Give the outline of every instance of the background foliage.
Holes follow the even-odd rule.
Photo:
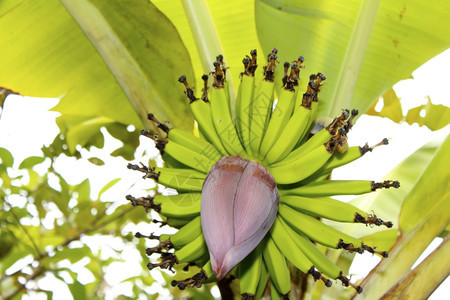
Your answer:
[[[219,52],[224,55],[231,74],[229,81],[232,88],[238,85],[241,61],[250,49],[258,49],[261,58],[275,46],[279,49],[279,62],[290,61],[303,54],[308,73],[323,72],[328,76],[327,86],[321,94],[321,117],[333,117],[343,108],[355,108],[399,122],[417,123],[436,130],[449,124],[450,116],[448,107],[431,103],[411,109],[403,116],[402,104],[391,88],[398,81],[409,77],[412,71],[450,46],[450,3],[444,0],[430,1],[293,1],[246,0],[212,1],[126,0],[114,1],[86,0],[5,0],[0,2],[0,55],[0,90],[2,106],[7,95],[14,93],[29,96],[61,98],[54,110],[61,113],[57,120],[60,133],[49,146],[42,148],[42,156],[32,156],[20,162],[14,162],[14,154],[0,148],[1,209],[0,214],[0,295],[7,299],[34,292],[50,293],[38,284],[43,277],[53,277],[67,285],[74,298],[103,297],[109,288],[104,278],[108,266],[123,259],[120,251],[107,259],[90,241],[88,237],[119,239],[122,243],[138,250],[142,264],[142,275],[126,279],[133,284],[133,296],[155,294],[147,289],[155,281],[145,269],[147,260],[144,241],[135,239],[125,228],[130,223],[149,222],[149,214],[101,196],[120,179],[109,182],[94,197],[88,179],[72,186],[53,165],[61,155],[80,159],[83,149],[104,147],[104,135],[109,134],[123,143],[110,154],[133,160],[139,143],[138,132],[141,128],[154,129],[146,117],[149,110],[178,128],[193,129],[193,120],[181,85],[175,81],[179,75],[185,74],[192,86],[199,86],[201,74],[210,72],[210,64]],[[449,171],[441,166],[449,165],[449,137],[421,149],[394,169],[388,177],[399,179],[403,188],[395,193],[381,193],[353,200],[362,208],[386,212],[399,226],[392,231],[380,232],[366,239],[377,239],[394,248],[390,251],[395,259],[386,260],[366,278],[364,296],[377,299],[392,287],[392,298],[404,292],[429,294],[450,272],[445,263],[438,269],[429,267],[448,251],[448,225],[450,220]],[[435,236],[445,237],[443,245],[416,272],[422,276],[413,277],[408,270]],[[74,267],[81,262],[94,276],[92,282],[86,285]],[[343,291],[313,287],[311,294],[332,297]],[[208,287],[200,291],[192,290],[194,299],[211,298]],[[333,256],[348,268],[351,259],[336,252]],[[378,113],[374,108],[380,95],[385,106]],[[103,165],[101,158],[91,158],[91,163]],[[387,269],[398,271],[384,275]],[[170,289],[174,295],[180,292]]]

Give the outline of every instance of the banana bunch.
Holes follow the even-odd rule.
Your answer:
[[[207,234],[209,227],[229,221],[221,219],[221,212],[217,212],[217,223],[204,224],[207,217],[203,207],[206,201],[212,201],[206,193],[228,193],[236,199],[237,210],[243,201],[259,201],[259,199],[246,199],[256,195],[251,185],[238,191],[238,185],[248,179],[243,170],[252,163],[271,174],[264,183],[269,187],[272,177],[276,184],[270,188],[276,217],[264,223],[265,231],[258,240],[241,247],[231,240],[231,249],[244,249],[237,262],[228,266],[224,272],[238,278],[243,299],[261,299],[269,281],[272,297],[287,299],[291,286],[289,264],[328,286],[337,280],[361,293],[363,288],[353,283],[342,272],[315,244],[320,244],[330,248],[359,253],[366,251],[386,258],[388,254],[322,222],[322,218],[339,222],[360,223],[370,226],[392,227],[392,222],[384,221],[373,213],[367,213],[350,204],[331,198],[336,195],[358,195],[384,188],[399,187],[398,181],[328,180],[333,169],[358,159],[378,146],[387,144],[387,138],[375,146],[348,147],[347,135],[358,112],[345,110],[320,131],[311,136],[319,103],[318,93],[326,77],[320,73],[311,75],[304,93],[299,93],[299,79],[304,60],[301,56],[295,61],[285,63],[281,91],[275,89],[275,72],[277,65],[277,50],[273,49],[267,58],[267,65],[263,68],[262,77],[256,72],[258,66],[256,49],[243,59],[244,68],[237,96],[234,102],[227,87],[226,76],[227,69],[221,55],[217,57],[211,73],[202,77],[204,83],[201,96],[197,98],[184,75],[178,79],[185,87],[191,110],[198,126],[199,137],[160,122],[151,113],[148,117],[160,129],[159,133],[140,132],[154,141],[166,164],[164,168],[130,164],[128,168],[142,172],[147,178],[178,191],[178,195],[145,197],[126,196],[132,205],[152,209],[161,215],[163,221],[155,221],[180,229],[175,234],[156,236],[137,233],[136,237],[157,240],[159,244],[146,250],[152,258],[148,269],[157,267],[172,270],[176,264],[196,265],[202,270],[191,278],[173,281],[172,285],[183,289],[189,286],[198,287],[205,283],[223,279],[225,275],[217,271],[217,254],[213,248],[228,242],[228,232],[218,232],[218,238]],[[245,216],[254,221],[253,212],[234,211],[232,216],[239,216],[245,223]],[[238,223],[230,231],[242,231],[247,225]],[[218,208],[226,210],[230,206],[214,203]],[[226,179],[237,184],[221,186]],[[232,163],[223,163],[224,156]]]

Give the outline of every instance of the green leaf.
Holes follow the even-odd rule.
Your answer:
[[[76,186],[74,192],[75,190],[78,194],[78,195],[77,199],[79,203],[85,202],[89,202],[91,201],[90,192],[90,183],[89,179],[86,179]]]
[[[82,284],[77,281],[76,280],[73,284],[69,284],[68,286],[72,294],[73,298],[78,300],[78,299],[82,300],[87,299],[87,295],[86,290],[83,284]]]
[[[436,234],[440,234],[448,225],[450,221],[450,171],[447,166],[450,166],[450,134],[438,149],[433,159],[422,174],[403,202],[402,208],[399,219],[399,226],[403,235],[413,230],[422,222],[429,222],[430,219],[438,219],[442,221],[442,227]],[[430,228],[430,225],[426,225]]]
[[[338,116],[342,108],[357,109],[364,113],[378,97],[400,80],[408,78],[415,69],[434,56],[450,47],[450,19],[446,16],[450,8],[450,2],[443,0],[428,2],[416,0],[406,2],[373,0],[367,1],[333,1],[257,0],[255,4],[256,22],[259,37],[265,53],[275,46],[279,49],[279,62],[291,61],[300,55],[304,55],[307,74],[322,72],[327,76],[327,84],[322,89],[320,97],[319,116]]]
[[[122,179],[120,178],[116,178],[110,181],[104,186],[101,189],[98,194],[98,199],[100,199],[101,195],[113,186]]]
[[[0,147],[0,155],[1,165],[8,167],[12,167],[14,160],[13,156],[12,155],[7,149],[3,148]]]
[[[68,144],[69,150],[72,154],[75,152],[77,145],[85,146],[92,138],[98,134],[101,127],[105,125],[113,122],[114,120],[102,117],[97,117],[99,118],[94,118],[78,124],[69,129],[66,134],[67,144]]]
[[[450,200],[450,190],[449,186],[450,178],[450,172],[447,167],[450,163],[450,136],[448,136],[436,152],[432,160],[417,181],[406,197],[402,206],[399,222],[401,233],[394,246],[390,251],[388,260],[383,260],[370,274],[363,282],[365,289],[366,296],[371,296],[363,299],[377,299],[385,293],[390,287],[394,286],[411,267],[433,239],[441,233],[447,227],[450,222]]]
[[[125,124],[133,124],[138,128],[153,126],[146,119],[147,113],[151,111],[164,120],[171,120],[177,127],[191,129],[193,124],[181,85],[177,81],[177,76],[185,74],[192,78],[192,69],[187,51],[170,21],[147,0],[129,0],[107,2],[95,0],[74,1],[70,0],[59,1],[7,0],[0,5],[0,32],[3,37],[0,42],[0,56],[9,58],[0,61],[0,84],[25,95],[45,97],[64,97],[54,109],[64,114],[96,117],[101,116]]]
[[[95,157],[90,157],[92,158],[88,158],[88,161],[97,166],[101,166],[105,164],[104,161],[99,158]]]
[[[67,259],[73,264],[77,262],[85,257],[89,257],[92,256],[91,251],[86,245],[81,246],[83,247],[77,248],[70,248],[64,247],[61,251],[57,251],[53,257],[52,256],[52,261],[57,262],[58,262],[64,259]]]
[[[31,168],[36,165],[42,163],[45,159],[45,157],[34,156],[30,156],[23,160],[19,166],[19,169],[27,169]]]

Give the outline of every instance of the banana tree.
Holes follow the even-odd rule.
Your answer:
[[[355,109],[362,113],[370,110],[382,94],[387,100],[393,84],[410,76],[415,69],[450,46],[450,20],[446,16],[450,3],[443,0],[426,3],[414,0],[405,2],[368,0],[362,1],[229,1],[171,1],[123,0],[117,1],[83,0],[11,1],[0,2],[1,60],[0,86],[6,94],[15,93],[28,96],[59,97],[61,102],[52,109],[61,113],[57,121],[65,140],[68,155],[78,155],[77,145],[87,148],[99,144],[100,128],[104,127],[115,137],[124,141],[125,146],[113,154],[131,158],[137,145],[136,137],[141,129],[162,134],[166,125],[148,119],[149,112],[175,128],[198,132],[186,95],[199,94],[203,83],[201,76],[215,71],[212,63],[223,54],[231,107],[236,107],[239,83],[242,77],[242,59],[254,48],[263,58],[276,46],[278,62],[295,60],[302,55],[306,72],[326,74],[327,83],[320,93],[320,104],[314,121],[322,123],[341,114],[342,109]],[[372,240],[382,241],[392,258],[384,260],[361,284],[365,289],[364,298],[398,298],[408,292],[426,297],[447,277],[450,271],[443,263],[437,271],[433,266],[448,252],[449,197],[448,193],[449,171],[442,167],[448,164],[449,138],[425,147],[398,166],[389,176],[402,182],[401,192],[385,197],[381,194],[358,198],[354,202],[358,208],[369,211],[384,207],[398,226],[363,238],[366,243]],[[332,297],[330,290],[298,284],[302,276],[292,269],[292,295],[320,294],[324,297]],[[411,266],[434,237],[444,236],[443,244],[412,272]],[[447,107],[430,106],[428,121],[438,115],[444,116],[436,128],[449,123]],[[237,287],[218,283],[224,298]],[[337,263],[348,265],[341,253],[329,253]],[[300,78],[299,91],[307,90],[308,80]],[[385,109],[385,115],[402,114],[398,104],[395,111]],[[190,85],[182,85],[176,81],[184,74]],[[283,69],[280,65],[275,71],[275,77],[283,78]],[[281,95],[282,82],[276,82],[275,94]],[[344,299],[350,297],[346,290],[338,289]],[[129,124],[139,129],[131,132],[124,130]],[[422,280],[436,273],[435,280]],[[415,252],[407,246],[415,244]],[[233,117],[240,112],[231,110]],[[258,62],[265,65],[265,58]]]

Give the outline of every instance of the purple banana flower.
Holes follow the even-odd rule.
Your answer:
[[[238,156],[228,156],[222,158],[212,167],[205,180],[203,186],[201,204],[201,220],[203,232],[210,256],[212,267],[217,279],[221,280],[228,272],[251,252],[261,241],[272,225],[277,213],[279,201],[279,193],[274,179],[267,169],[258,163]]]

